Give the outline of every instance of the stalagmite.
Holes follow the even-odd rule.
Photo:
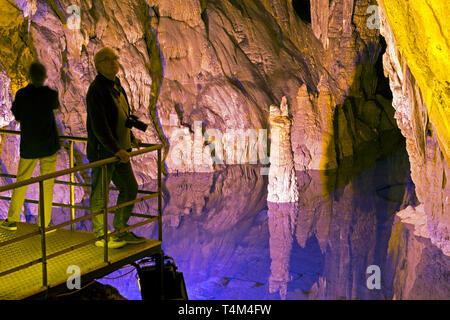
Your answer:
[[[298,201],[298,185],[296,179],[291,141],[291,131],[292,121],[288,113],[287,99],[283,96],[280,108],[273,105],[270,106],[270,112],[269,121],[271,128],[270,166],[269,172],[268,201],[277,203],[294,202]]]
[[[268,219],[270,238],[269,243],[270,247],[271,267],[271,274],[269,278],[269,293],[279,293],[281,299],[286,299],[287,293],[287,284],[291,279],[289,272],[289,263],[294,231],[294,227],[297,219],[298,186],[297,182],[291,143],[291,132],[292,120],[289,115],[286,96],[283,96],[280,107],[271,105],[269,119],[271,136],[270,157],[269,182],[268,187]]]

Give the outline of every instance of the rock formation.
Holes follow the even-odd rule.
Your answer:
[[[311,1],[311,7],[294,8],[292,1],[173,0],[94,1],[86,0],[0,0],[0,125],[16,131],[19,127],[9,112],[15,92],[27,83],[26,68],[33,59],[40,59],[47,67],[49,76],[47,84],[58,90],[61,106],[57,119],[62,135],[86,136],[85,95],[89,84],[95,77],[93,55],[103,46],[110,46],[118,50],[121,66],[120,77],[136,114],[151,126],[146,133],[135,133],[147,143],[163,143],[168,172],[218,172],[231,165],[215,163],[210,157],[222,155],[224,159],[236,159],[237,140],[218,135],[233,130],[268,130],[269,105],[279,105],[284,95],[290,103],[292,118],[291,141],[295,170],[330,170],[321,174],[323,195],[329,196],[352,179],[395,151],[404,135],[416,194],[425,215],[431,241],[446,253],[450,253],[449,176],[449,49],[448,20],[446,16],[450,9],[447,1],[327,0]],[[1,171],[15,175],[18,161],[18,137],[1,136]],[[148,183],[156,177],[156,157],[152,153],[132,160],[140,184]],[[77,165],[86,162],[84,144],[76,143],[75,157]],[[57,185],[54,202],[67,202],[67,188]],[[67,144],[59,152],[58,169],[66,168],[68,161]],[[240,157],[250,163],[250,147],[245,147]],[[76,202],[86,197],[86,190],[76,188]],[[87,172],[76,176],[78,182],[90,181]],[[381,9],[377,28],[378,16],[371,11],[378,2]],[[297,10],[310,13],[311,21],[306,20]],[[30,187],[31,197],[37,198],[37,188]],[[0,208],[4,213],[8,204],[1,201]],[[182,151],[186,146],[192,151],[187,156]],[[341,169],[356,168],[351,174]],[[3,179],[2,185],[12,180]]]
[[[283,97],[280,108],[273,105],[270,106],[270,114],[269,119],[271,140],[270,151],[270,159],[269,180],[267,201],[277,203],[294,202],[298,201],[298,187],[296,177],[291,144],[291,131],[292,121],[288,113],[288,107],[286,97]]]
[[[47,84],[59,90],[62,109],[58,119],[63,134],[85,136],[85,93],[95,74],[92,57],[99,48],[107,44],[118,50],[122,67],[119,75],[137,114],[145,121],[152,124],[147,134],[137,133],[144,141],[164,143],[169,172],[212,171],[210,159],[204,159],[205,165],[186,164],[177,160],[179,153],[178,145],[190,140],[194,143],[194,122],[202,122],[202,130],[217,129],[223,133],[232,129],[267,129],[268,106],[279,102],[284,95],[291,101],[294,125],[292,140],[296,169],[336,168],[338,158],[352,154],[358,143],[376,138],[374,130],[390,128],[389,111],[384,119],[389,102],[377,96],[377,78],[373,71],[379,52],[377,30],[366,29],[363,23],[367,7],[374,1],[332,1],[329,6],[312,7],[312,15],[321,14],[320,20],[302,21],[289,1],[261,1],[238,4],[232,1],[194,1],[182,2],[145,0],[118,3],[81,1],[75,10],[70,1],[17,1],[16,5],[10,1],[2,0],[2,39],[9,40],[1,44],[0,60],[7,78],[1,85],[12,95],[26,83],[26,66],[33,59],[40,59],[48,68],[49,78]],[[154,156],[150,155],[134,160],[142,184],[155,175]],[[206,155],[211,146],[202,144],[194,147],[196,154]],[[80,162],[85,161],[83,144],[77,146],[76,159]],[[9,112],[10,100],[3,99],[4,113]],[[335,133],[334,119],[340,122],[340,135]],[[224,147],[224,153],[234,151],[235,143]],[[357,100],[347,102],[347,107],[340,106],[349,95]],[[14,123],[7,117],[4,123],[14,129]],[[318,36],[319,30],[325,30],[326,38]],[[372,115],[382,120],[371,123]],[[14,172],[14,168],[6,166],[7,172]],[[364,113],[366,101],[372,101]],[[175,126],[172,118],[178,119]]]
[[[432,242],[444,251],[448,255],[450,255],[450,206],[449,201],[450,187],[447,183],[447,178],[450,173],[446,151],[448,144],[448,131],[444,130],[446,120],[445,112],[449,99],[443,94],[440,101],[436,100],[443,88],[441,69],[448,68],[446,60],[435,61],[434,49],[428,54],[421,51],[414,53],[405,43],[404,37],[408,37],[396,22],[393,30],[390,26],[385,14],[381,13],[381,32],[387,43],[387,50],[383,57],[384,72],[389,76],[390,87],[393,94],[393,104],[397,124],[406,139],[406,146],[411,166],[411,174],[418,200],[422,205],[426,216],[428,231]],[[415,19],[412,15],[406,18],[402,13],[402,9],[406,12],[409,5],[400,0],[396,6],[392,5],[387,6],[388,12],[398,12],[401,19],[410,19],[414,34],[420,39],[424,36],[421,32],[426,32],[419,23],[420,13]],[[442,50],[450,50],[444,34],[437,33],[430,41],[435,45],[442,46]],[[427,25],[439,24],[449,22],[440,19],[438,14]],[[420,67],[431,72],[425,76],[418,68],[418,59],[424,59]],[[425,14],[430,10],[441,10],[436,8],[423,8]],[[420,46],[415,39],[410,46]],[[428,86],[435,81],[436,87],[432,89]],[[443,113],[441,117],[432,114],[441,113],[441,108]],[[444,64],[437,68],[433,63]],[[398,39],[403,46],[399,48]],[[414,68],[409,67],[410,60]]]
[[[269,120],[271,141],[270,148],[270,164],[268,180],[268,194],[267,198],[268,212],[267,211],[270,238],[269,242],[271,263],[271,273],[269,277],[269,294],[278,293],[282,299],[286,299],[287,293],[287,285],[291,278],[289,270],[289,261],[298,210],[299,193],[294,163],[291,140],[291,132],[292,120],[289,114],[287,100],[285,96],[283,96],[280,107],[271,105]]]

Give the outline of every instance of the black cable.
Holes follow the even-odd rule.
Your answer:
[[[92,281],[86,285],[79,289],[65,293],[63,293],[55,296],[58,297],[71,295],[84,289],[96,282],[94,279],[93,281]]]

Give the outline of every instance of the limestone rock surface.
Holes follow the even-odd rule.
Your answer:
[[[443,137],[436,128],[441,126],[432,121],[423,90],[415,78],[415,74],[410,68],[405,56],[400,54],[395,36],[384,15],[381,15],[381,32],[387,43],[387,50],[383,57],[384,72],[389,76],[390,87],[393,94],[393,106],[395,110],[395,118],[399,128],[406,139],[406,146],[411,166],[411,174],[418,200],[423,206],[423,210],[426,216],[427,226],[432,243],[442,249],[445,254],[450,255],[450,206],[449,201],[450,187],[447,181],[450,170],[441,141]]]
[[[281,107],[270,105],[270,111],[269,122],[271,129],[270,164],[269,175],[268,196],[267,201],[277,203],[294,202],[298,201],[298,185],[296,179],[291,140],[291,130],[292,122],[288,112],[288,107],[286,97],[282,97]]]

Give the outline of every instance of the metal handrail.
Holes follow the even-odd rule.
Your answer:
[[[59,136],[59,140],[65,140],[69,141],[69,168],[74,168],[74,142],[87,142],[87,138],[85,137],[61,136]],[[71,173],[68,184],[70,185],[70,212],[71,220],[75,219],[75,212],[76,206],[75,208],[74,186],[77,186],[74,182],[74,173]],[[4,129],[0,129],[0,134],[13,135],[20,135],[20,131],[8,130]],[[16,178],[16,175],[0,174],[0,176],[7,177],[12,177]],[[54,183],[63,184],[63,181],[56,181]],[[71,224],[71,231],[74,231],[74,226],[75,225]],[[24,202],[29,202],[28,200]]]
[[[70,203],[68,204],[53,203],[52,205],[58,207],[69,208],[70,212],[71,220],[75,220],[75,209],[89,209],[86,207],[76,206],[75,204],[74,187],[90,187],[91,184],[82,183],[78,183],[74,182],[74,172],[71,172],[69,181],[54,180],[55,184],[62,184],[70,186]],[[86,143],[88,138],[84,137],[68,136],[63,135],[59,136],[59,140],[65,140],[69,141],[69,168],[74,168],[74,142],[81,142]],[[20,131],[10,130],[4,129],[0,129],[0,135],[20,135]],[[0,177],[13,178],[17,178],[17,175],[10,174],[0,173]],[[33,200],[25,199],[24,203],[38,203],[38,200]],[[152,144],[141,143],[139,147],[148,147],[154,145]],[[8,197],[0,196],[0,200],[9,200],[12,198]],[[142,190],[138,190],[138,193],[148,194],[148,191]],[[74,231],[74,224],[70,224],[71,231]],[[110,190],[118,190],[118,187],[110,187]],[[136,216],[136,214],[132,214],[132,216]]]
[[[61,140],[65,140],[77,142],[87,142],[87,138],[85,137],[68,136],[60,135],[59,138]],[[0,129],[0,134],[15,135],[20,135],[20,131],[10,130],[4,129]]]
[[[65,169],[44,175],[17,182],[3,186],[0,186],[0,192],[3,192],[30,184],[42,182],[45,180],[52,179],[80,171],[84,171],[96,167],[102,166],[113,163],[120,160],[116,156],[109,158],[93,162],[72,168]],[[154,144],[139,150],[133,151],[129,153],[131,157],[152,151],[161,150],[162,146],[158,144]]]
[[[76,219],[72,213],[70,221],[62,223],[58,225],[49,227],[41,227],[39,231],[32,232],[20,237],[0,243],[0,247],[16,242],[21,241],[33,236],[41,234],[41,243],[42,257],[0,273],[0,277],[28,267],[37,263],[42,262],[42,274],[43,286],[47,286],[47,260],[89,244],[101,238],[105,239],[104,250],[104,262],[108,263],[108,240],[111,236],[143,225],[158,220],[158,235],[159,241],[162,241],[162,212],[161,155],[162,145],[158,144],[139,144],[145,148],[130,152],[131,157],[154,151],[158,152],[158,192],[141,192],[148,195],[108,208],[107,205],[108,198],[105,197],[105,202],[102,210],[90,214]],[[104,235],[96,238],[59,251],[47,256],[45,240],[45,232],[63,227],[70,224],[72,232],[74,223],[91,218],[100,214],[104,214]],[[119,161],[118,157],[112,157],[76,167],[73,167],[73,158],[71,155],[71,168],[17,182],[0,187],[0,192],[8,191],[16,188],[35,183],[39,183],[40,226],[45,226],[44,202],[43,183],[45,180],[52,179],[68,174],[72,175],[76,172],[102,166],[102,178],[105,194],[109,194],[109,187],[106,183],[106,175],[107,165]],[[108,231],[108,221],[107,219],[108,211],[116,210],[123,207],[155,197],[158,197],[158,216],[139,214],[134,216],[150,218],[146,220],[110,233]],[[60,139],[75,141],[86,142],[87,138],[64,136],[60,136]],[[20,132],[8,130],[0,129],[0,134],[20,134]],[[71,190],[71,194],[73,194],[73,182],[72,178],[70,182]],[[74,210],[75,206],[72,202],[70,207]],[[71,150],[73,150],[73,143],[71,143]],[[71,202],[75,199],[71,195]]]

